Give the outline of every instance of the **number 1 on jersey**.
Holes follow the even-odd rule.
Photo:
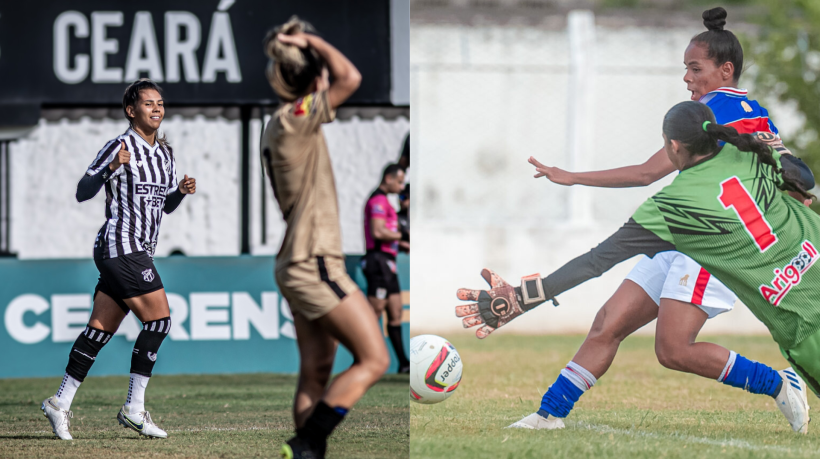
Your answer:
[[[765,252],[766,250],[777,242],[777,238],[773,231],[771,226],[765,219],[756,203],[748,191],[736,176],[726,180],[721,183],[721,194],[717,197],[725,209],[733,208],[733,209],[743,223],[746,230],[752,238],[761,252]]]

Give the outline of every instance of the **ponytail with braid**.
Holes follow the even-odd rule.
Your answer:
[[[769,146],[750,134],[740,134],[733,127],[717,124],[713,113],[707,105],[694,101],[686,101],[673,106],[664,117],[663,132],[669,140],[678,140],[693,157],[716,154],[720,149],[718,141],[722,141],[734,145],[738,150],[754,153],[760,163],[768,165],[783,179],[782,189],[798,193],[806,199],[814,198],[802,184],[799,175],[790,170],[785,170],[779,166],[773,155],[773,151]]]

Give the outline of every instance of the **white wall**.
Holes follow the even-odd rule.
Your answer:
[[[535,170],[526,162],[530,154],[549,166],[568,167],[567,116],[569,101],[569,46],[565,28],[412,23],[411,31],[411,91],[415,192],[412,210],[414,255],[411,271],[413,302],[411,320],[413,331],[468,333],[453,314],[458,287],[484,288],[479,273],[482,267],[492,268],[516,286],[521,276],[537,272],[546,275],[603,240],[624,223],[639,204],[671,180],[671,176],[647,188],[619,189],[590,189],[593,222],[579,226],[568,225],[570,188],[531,178]],[[593,111],[588,120],[595,134],[587,161],[593,170],[642,163],[662,146],[661,131],[662,117],[671,106],[690,97],[683,80],[683,51],[700,28],[682,29],[631,27],[605,27],[595,26],[594,56]],[[559,297],[561,307],[543,306],[500,331],[523,333],[586,333],[598,309],[611,296],[637,258]],[[745,307],[708,322],[705,332],[767,332]],[[773,119],[783,132],[794,128],[794,116],[783,107],[769,106]]]
[[[40,122],[39,126],[25,138],[11,144],[12,198],[11,246],[21,259],[91,257],[94,237],[104,221],[104,192],[87,202],[77,203],[74,197],[77,183],[101,147],[128,127],[124,120],[93,120],[86,117],[76,121]],[[239,253],[240,210],[239,181],[240,122],[199,116],[192,118],[173,116],[163,122],[162,128],[173,145],[179,173],[197,177],[197,194],[185,198],[180,208],[163,220],[157,252],[157,256],[166,256],[171,250],[180,249],[188,255],[235,255]],[[403,139],[410,127],[407,118],[388,120],[379,117],[365,120],[354,117],[348,120],[334,122],[324,127],[334,168],[339,196],[344,250],[348,253],[364,253],[362,214],[366,197],[378,184],[382,167],[398,159]],[[260,221],[260,200],[262,179],[258,157],[258,148],[261,123],[255,119],[251,124],[251,233],[253,254],[276,254],[284,232],[284,224],[269,184],[265,181],[268,214],[267,223],[267,244],[261,244]]]

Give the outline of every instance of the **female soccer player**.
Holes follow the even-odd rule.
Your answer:
[[[72,440],[69,430],[70,407],[75,394],[102,348],[111,338],[128,312],[132,310],[143,325],[131,355],[130,383],[126,402],[117,415],[119,423],[145,436],[165,438],[168,434],[154,424],[144,404],[144,395],[160,346],[171,326],[169,306],[162,282],[152,260],[157,242],[162,213],[171,213],[178,207],[185,195],[196,193],[196,180],[187,176],[178,182],[173,151],[164,136],[157,136],[164,114],[164,103],[160,87],[149,79],[140,79],[127,87],[123,97],[123,109],[130,125],[126,132],[107,143],[97,155],[78,185],[76,196],[78,202],[89,200],[104,186],[106,195],[106,221],[98,233],[94,246],[94,260],[100,274],[95,290],[92,313],[87,326],[72,346],[63,381],[55,395],[45,400],[41,406],[56,435],[63,440]]]
[[[563,372],[573,378],[578,375],[579,385],[588,389],[608,370],[623,339],[657,317],[656,340],[656,353],[660,362],[666,367],[716,379],[721,382],[735,384],[732,376],[726,374],[731,367],[750,368],[771,384],[747,387],[752,392],[777,396],[777,388],[782,378],[775,370],[715,344],[695,341],[706,320],[731,309],[736,300],[736,295],[689,257],[678,252],[669,251],[641,260],[598,314],[584,343]],[[714,111],[718,123],[730,125],[743,133],[757,133],[759,137],[774,143],[781,152],[786,153],[766,110],[755,101],[747,99],[745,90],[736,88],[743,64],[743,51],[735,35],[723,28],[727,14],[721,7],[703,12],[704,24],[708,30],[694,37],[685,52],[684,61],[687,71],[684,77],[693,99],[705,104]],[[676,169],[662,148],[644,164],[597,172],[571,173],[542,165],[532,157],[529,161],[536,166],[536,177],[545,176],[557,183],[567,185],[578,184],[607,187],[641,186],[654,182]],[[783,155],[783,161],[800,170],[804,189],[814,187],[814,177],[802,161],[791,155]]]
[[[483,324],[494,329],[548,299],[606,271],[616,264],[640,253],[651,256],[676,249],[690,256],[721,279],[768,328],[783,354],[816,394],[820,394],[820,358],[820,308],[812,304],[820,293],[820,272],[811,269],[818,256],[815,246],[820,240],[820,217],[796,200],[779,193],[778,189],[799,194],[804,200],[812,198],[801,185],[798,169],[791,166],[765,144],[748,134],[738,134],[734,128],[717,124],[714,115],[706,105],[690,101],[675,105],[663,119],[664,149],[670,160],[681,172],[672,183],[644,203],[618,232],[586,254],[575,259],[544,279],[537,275],[524,278],[520,288],[513,288],[488,269],[482,273],[494,289],[488,291],[458,290],[459,298],[477,300],[477,304],[457,307],[457,315],[464,316],[465,327]],[[770,390],[795,431],[806,433],[808,418],[805,384],[791,368],[779,372],[779,382],[739,358],[720,370],[726,385]],[[550,429],[564,427],[561,420],[588,387],[586,375],[569,366],[544,396],[539,411],[512,425],[517,427]]]
[[[262,161],[287,224],[287,230],[276,260],[275,279],[293,314],[300,356],[300,375],[294,402],[295,435],[281,449],[284,458],[323,458],[329,436],[348,411],[387,370],[389,358],[383,338],[367,300],[346,273],[342,249],[336,191],[331,164],[321,125],[334,119],[335,111],[359,86],[361,77],[354,65],[334,47],[316,35],[309,24],[294,16],[290,21],[272,30],[265,40],[265,51],[270,60],[266,73],[272,87],[282,102],[267,125],[261,147]],[[342,343],[354,355],[354,363],[328,384],[338,342]],[[328,71],[333,77],[333,84],[328,84]]]

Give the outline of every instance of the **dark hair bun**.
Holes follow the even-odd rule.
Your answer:
[[[703,12],[702,16],[705,27],[710,31],[723,31],[726,23],[727,13],[725,9],[721,7],[717,7]]]

